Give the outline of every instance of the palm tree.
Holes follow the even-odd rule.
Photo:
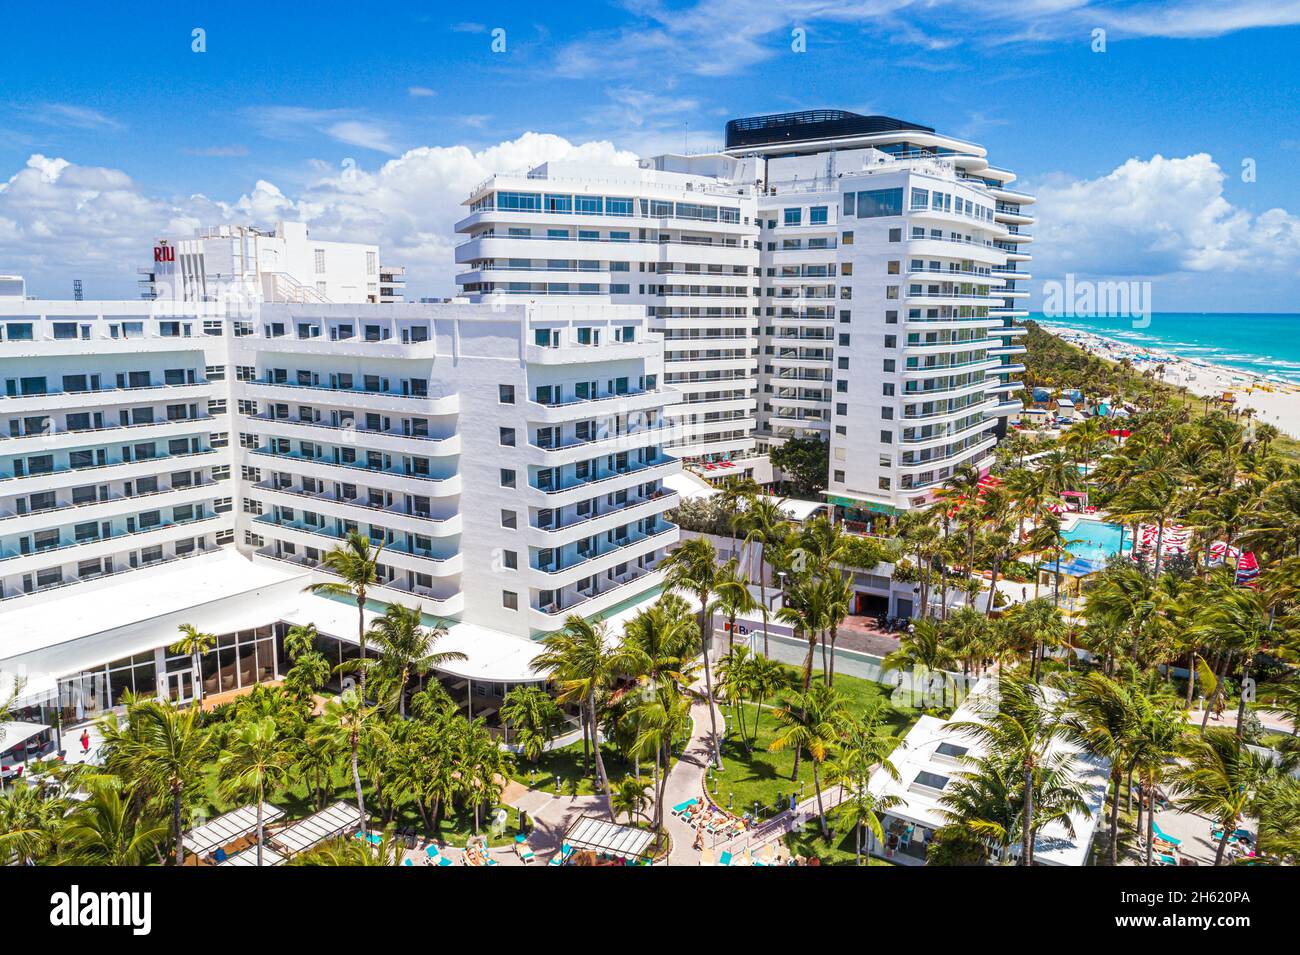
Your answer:
[[[613,794],[613,805],[615,810],[626,814],[629,825],[633,825],[636,817],[643,815],[650,800],[649,791],[651,787],[651,783],[640,780],[633,776],[628,776],[619,782]]]
[[[1139,818],[1145,803],[1146,812],[1145,835],[1145,864],[1152,865],[1155,792],[1169,773],[1183,739],[1184,731],[1184,714],[1175,707],[1144,696],[1139,696],[1140,711],[1137,729],[1130,741],[1130,754],[1131,764],[1138,777],[1143,792],[1139,804]],[[1143,828],[1139,819],[1139,830]]]
[[[479,718],[463,724],[457,771],[460,776],[461,789],[474,813],[474,833],[478,835],[482,810],[491,807],[501,796],[503,779],[508,779],[513,768],[513,756],[500,747]]]
[[[1004,675],[999,680],[996,693],[977,699],[974,705],[982,721],[962,721],[951,724],[955,731],[983,744],[989,754],[1016,767],[1021,775],[1022,800],[1020,825],[1022,842],[1020,865],[1033,865],[1034,834],[1037,830],[1035,816],[1035,793],[1043,787],[1045,780],[1054,777],[1060,769],[1049,756],[1049,749],[1067,732],[1057,707],[1050,703],[1041,687],[1020,677]]]
[[[45,798],[39,786],[32,785],[24,780],[20,780],[0,790],[0,860],[14,860],[23,865],[32,864],[52,850],[68,805],[65,800]]]
[[[194,625],[186,623],[179,626],[181,638],[167,648],[173,654],[187,654],[191,656],[197,704],[201,710],[203,701],[203,678],[200,659],[201,655],[211,650],[217,644],[215,635],[199,631]]]
[[[946,690],[948,683],[948,669],[956,664],[956,657],[951,648],[945,642],[940,624],[930,619],[921,619],[914,624],[911,631],[901,634],[898,648],[885,656],[881,663],[881,674],[906,668],[915,676],[917,670],[925,673],[931,680],[936,674],[941,682],[941,706],[946,707]]]
[[[1193,639],[1213,639],[1242,659],[1242,676],[1243,690],[1238,703],[1236,736],[1242,738],[1246,699],[1245,685],[1250,678],[1255,657],[1268,641],[1272,624],[1272,618],[1265,595],[1253,589],[1222,585],[1214,588],[1213,601],[1203,607],[1197,624],[1190,629],[1189,636]]]
[[[124,799],[117,785],[107,781],[101,781],[89,786],[89,798],[79,804],[66,822],[60,836],[61,851],[67,861],[73,864],[123,867],[142,865],[168,837],[168,826],[163,820],[134,814],[130,799]]]
[[[343,836],[324,843],[291,859],[287,864],[293,866],[368,867],[377,866],[387,867],[400,865],[404,854],[404,848],[401,840],[396,838],[392,831],[386,831],[378,844],[372,844],[368,839]]]
[[[274,720],[268,716],[239,726],[226,738],[223,751],[217,762],[218,776],[223,785],[223,792],[228,798],[237,799],[249,794],[254,798],[256,809],[256,860],[259,867],[263,864],[264,831],[263,826],[264,804],[268,793],[273,792],[286,784],[292,771],[292,760],[287,741],[280,737]]]
[[[1109,762],[1111,795],[1109,856],[1111,867],[1118,864],[1119,810],[1121,788],[1133,745],[1140,729],[1142,712],[1130,687],[1095,671],[1082,678],[1072,694],[1072,711],[1065,721],[1070,732],[1090,753]]]
[[[813,778],[822,835],[827,838],[828,829],[822,797],[820,767],[839,740],[847,712],[847,701],[839,692],[823,683],[806,692],[794,691],[788,694],[784,703],[774,711],[774,716],[782,728],[769,746],[770,752],[780,752],[793,747],[797,752],[807,750],[812,762]]]
[[[424,676],[431,668],[441,667],[450,662],[468,660],[467,654],[459,651],[434,652],[433,646],[446,635],[446,630],[440,627],[424,627],[422,621],[422,613],[418,607],[407,607],[400,604],[390,604],[383,615],[373,622],[369,634],[382,653],[385,665],[398,671],[398,692],[399,716],[406,717],[407,684],[412,675]]]
[[[128,710],[127,726],[120,730],[111,718],[100,724],[104,736],[105,766],[123,779],[171,801],[171,823],[176,865],[184,863],[183,824],[183,809],[188,790],[201,774],[212,749],[212,742],[201,726],[201,711],[196,708],[181,710],[171,704],[150,699],[136,702]]]
[[[791,525],[781,507],[782,503],[767,497],[753,499],[741,518],[747,544],[759,544],[759,569],[760,605],[764,627],[763,656],[769,656],[768,629],[768,619],[769,609],[766,597],[768,557],[768,546],[778,546],[790,535]]]
[[[1184,811],[1210,816],[1221,829],[1214,865],[1221,865],[1227,844],[1242,819],[1250,810],[1260,785],[1266,777],[1267,762],[1246,746],[1231,731],[1216,728],[1190,740],[1184,750],[1184,762],[1174,768],[1171,775],[1176,796],[1175,805]]]
[[[710,601],[718,579],[718,571],[715,548],[707,538],[698,537],[681,543],[663,562],[667,570],[668,589],[691,592],[699,602],[699,623],[705,679],[706,702],[709,711],[714,767],[721,772],[723,766],[716,717],[710,660],[713,643],[712,605]]]
[[[375,710],[366,706],[361,691],[350,689],[342,694],[327,701],[322,712],[320,724],[322,731],[347,749],[350,754],[350,767],[358,809],[360,814],[360,830],[363,840],[367,834],[367,817],[359,767],[359,752],[362,740],[369,727],[369,721]]]
[[[366,640],[365,611],[368,589],[381,584],[379,559],[385,544],[374,547],[369,538],[353,529],[342,544],[323,554],[320,566],[342,580],[312,583],[304,589],[312,593],[354,599],[358,610],[358,640],[360,655],[358,662],[360,691],[364,700],[366,689]]]
[[[662,829],[664,804],[671,744],[680,736],[689,731],[691,724],[689,699],[675,682],[666,681],[649,688],[649,692],[642,696],[632,712],[636,727],[636,735],[630,753],[637,760],[653,758],[653,778],[655,791],[653,827],[657,833]]]
[[[1048,648],[1060,646],[1066,642],[1067,632],[1060,609],[1044,597],[1031,600],[1013,607],[1002,620],[1006,631],[1015,637],[1022,646],[1026,645],[1031,648],[1029,679],[1037,680],[1041,677],[1043,659]]]
[[[531,762],[536,763],[555,736],[556,730],[562,721],[562,715],[553,697],[542,688],[532,684],[518,684],[506,694],[500,710],[500,716],[508,731],[514,730],[514,742]]]
[[[880,814],[899,804],[902,800],[896,796],[872,793],[869,786],[872,775],[877,769],[896,781],[900,777],[890,757],[897,741],[883,730],[882,717],[885,707],[882,701],[876,699],[868,705],[859,716],[845,718],[842,728],[842,743],[835,757],[828,765],[828,781],[841,786],[847,795],[838,808],[836,825],[853,828],[855,835],[855,862],[860,865],[865,833],[869,833],[879,843],[885,841]]]
[[[739,570],[738,562],[734,557],[719,570],[715,584],[715,597],[712,608],[723,615],[727,623],[728,650],[734,645],[737,617],[757,609],[758,605],[751,592],[749,578]]]
[[[532,661],[533,669],[550,671],[561,689],[558,699],[562,703],[577,702],[583,715],[584,725],[591,735],[600,790],[604,795],[611,821],[615,820],[608,778],[601,750],[599,730],[600,722],[596,704],[597,692],[605,687],[611,676],[610,663],[611,656],[607,644],[607,631],[604,623],[593,623],[577,615],[569,615],[561,631],[550,634],[541,641],[546,649]]]

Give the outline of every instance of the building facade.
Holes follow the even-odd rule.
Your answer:
[[[634,167],[547,164],[521,175],[492,177],[467,197],[470,213],[456,228],[469,237],[457,250],[462,289],[475,300],[498,301],[580,295],[639,305],[664,334],[667,381],[684,392],[679,414],[692,433],[675,450],[707,479],[747,472],[762,482],[773,477],[767,453],[794,437],[829,441],[828,495],[845,517],[868,518],[924,505],[961,464],[983,469],[1018,402],[1024,288],[1032,196],[1008,188],[1015,174],[988,164],[984,148],[905,121],[825,109],[733,120],[721,155],[653,157]],[[740,468],[715,469],[721,460]]]
[[[158,239],[152,251],[152,263],[138,270],[142,299],[202,303],[221,303],[232,311],[247,310],[256,302],[305,303],[400,303],[404,298],[405,268],[400,266],[381,266],[378,245],[320,240],[310,237],[305,223],[280,221],[272,231],[239,225],[223,225],[201,230],[191,236],[171,236]]]

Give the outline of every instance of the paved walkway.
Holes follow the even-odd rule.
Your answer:
[[[664,824],[672,843],[669,858],[669,865],[699,865],[701,852],[693,847],[697,830],[669,812],[672,807],[692,798],[703,798],[705,789],[705,773],[711,762],[710,723],[708,706],[701,696],[691,707],[692,733],[681,757],[671,770],[665,787]],[[719,707],[715,707],[719,734],[725,734],[725,718]]]

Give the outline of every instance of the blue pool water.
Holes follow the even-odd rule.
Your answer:
[[[1111,557],[1120,552],[1122,538],[1124,552],[1130,551],[1132,546],[1131,536],[1120,525],[1092,519],[1079,519],[1071,529],[1063,531],[1064,540],[1074,542],[1066,544],[1066,550],[1072,555],[1072,559],[1062,564],[1062,573],[1078,576],[1100,570]]]

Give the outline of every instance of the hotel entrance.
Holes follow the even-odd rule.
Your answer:
[[[167,699],[176,704],[188,704],[194,700],[194,674],[192,668],[181,671],[168,673],[166,689]]]

